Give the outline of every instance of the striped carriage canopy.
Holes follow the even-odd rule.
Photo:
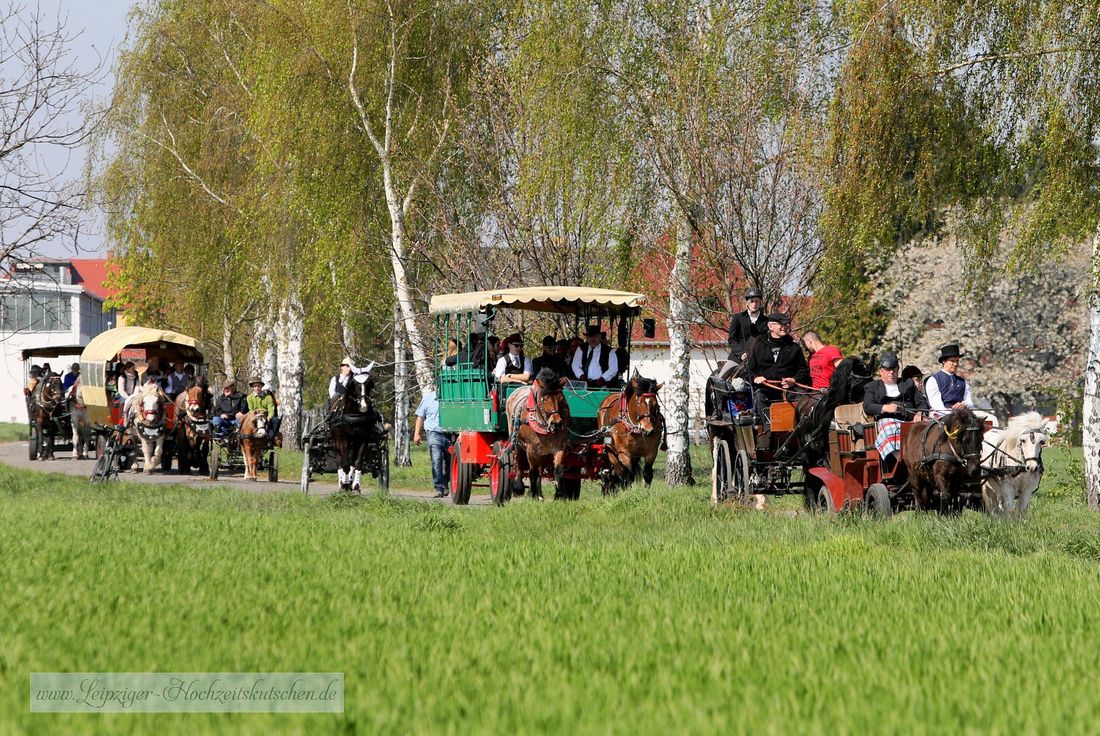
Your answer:
[[[647,300],[643,294],[615,290],[566,286],[546,286],[504,289],[432,296],[429,310],[430,314],[450,314],[479,311],[489,307],[502,307],[533,311],[564,314],[574,314],[594,309],[610,312],[637,315]]]

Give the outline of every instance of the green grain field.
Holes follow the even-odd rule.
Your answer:
[[[1083,509],[1079,455],[1048,451],[1048,476],[1026,524],[997,522],[972,512],[951,520],[907,513],[885,523],[849,515],[827,518],[797,514],[785,503],[763,512],[711,508],[702,490],[633,490],[608,501],[589,493],[577,504],[517,502],[502,509],[454,507],[373,496],[320,499],[294,494],[259,495],[225,489],[202,491],[121,483],[103,489],[56,476],[0,471],[0,732],[6,733],[716,733],[1096,733],[1100,725],[1100,517]],[[40,671],[338,671],[346,677],[343,715],[196,714],[30,714],[28,704],[29,673]]]

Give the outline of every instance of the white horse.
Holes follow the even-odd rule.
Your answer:
[[[128,399],[125,406],[126,415],[132,436],[141,444],[144,462],[143,470],[146,475],[152,473],[154,468],[159,467],[161,461],[166,431],[165,421],[166,415],[165,408],[168,402],[167,397],[156,383],[148,383]]]
[[[86,451],[90,437],[90,424],[85,403],[82,394],[82,381],[78,377],[70,390],[68,397],[71,424],[73,436],[73,459],[85,459]]]
[[[1049,440],[1044,418],[1036,412],[1030,412],[1010,419],[1006,428],[1002,430],[992,430],[985,435],[986,443],[983,455],[983,467],[994,472],[983,481],[983,498],[987,510],[996,515],[1004,517],[1017,516],[1021,518],[1025,516],[1033,494],[1039,485],[1043,474],[1042,450]]]

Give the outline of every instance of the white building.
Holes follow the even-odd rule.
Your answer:
[[[23,362],[23,351],[32,348],[73,346],[73,353],[48,359],[53,371],[63,373],[79,358],[79,347],[87,344],[92,338],[116,324],[115,310],[103,313],[103,304],[107,295],[103,283],[106,273],[106,259],[71,259],[67,260],[44,260],[18,266],[0,280],[0,421],[23,423],[27,421],[23,391],[29,366]]]

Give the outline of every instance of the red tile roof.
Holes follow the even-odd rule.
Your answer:
[[[107,259],[72,259],[68,262],[72,265],[73,284],[82,286],[87,292],[101,299],[106,299],[110,293],[104,283],[107,276]]]

